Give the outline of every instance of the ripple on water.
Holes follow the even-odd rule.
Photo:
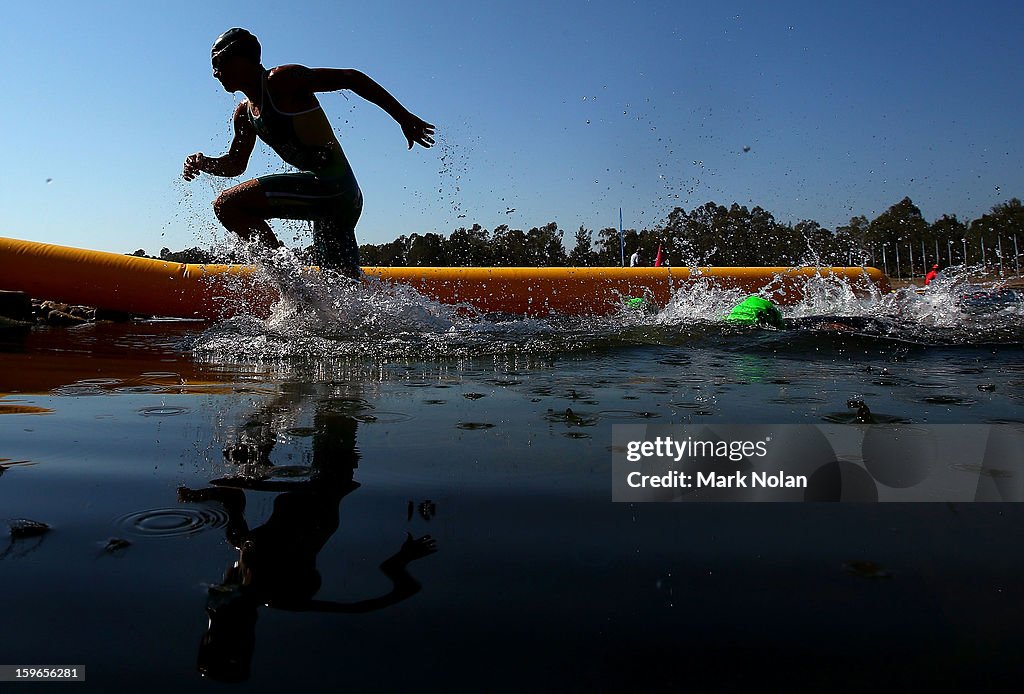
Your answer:
[[[830,401],[825,397],[809,395],[792,395],[790,396],[770,399],[769,401],[777,404],[788,405],[813,404],[824,404]]]
[[[598,420],[598,416],[586,412],[578,411],[573,411],[570,407],[563,411],[548,410],[543,419],[551,423],[565,424],[571,427],[576,426],[584,427],[597,425]]]
[[[80,379],[74,383],[58,387],[54,391],[55,395],[68,396],[103,395],[113,388],[123,384],[123,380],[113,378]]]
[[[923,398],[922,401],[928,404],[935,405],[968,406],[976,404],[975,400],[968,398],[953,396],[930,396]]]
[[[832,423],[845,424],[906,424],[913,423],[909,419],[897,416],[883,414],[872,412],[862,415],[852,411],[850,412],[838,412],[828,413],[822,416],[822,420]]]
[[[210,529],[224,528],[228,521],[227,513],[216,508],[187,506],[179,507],[150,509],[131,513],[116,520],[115,524],[124,531],[140,537],[157,537],[164,538],[189,536]]]
[[[344,397],[324,400],[319,406],[320,411],[325,413],[341,415],[353,415],[363,413],[369,410],[373,410],[374,406],[367,400],[360,398],[350,398]]]
[[[165,417],[181,415],[188,413],[190,409],[186,407],[164,406],[155,406],[153,407],[148,407],[138,410],[138,414],[147,417]]]
[[[352,418],[361,423],[398,423],[411,420],[413,416],[405,413],[395,412],[376,411],[370,415],[370,413],[353,415]]]
[[[601,410],[598,414],[601,418],[608,419],[620,419],[624,420],[635,419],[645,419],[660,418],[659,414],[653,412],[626,410]]]

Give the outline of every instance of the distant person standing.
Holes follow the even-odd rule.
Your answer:
[[[937,277],[939,267],[938,264],[933,264],[932,268],[926,275],[924,281],[924,285],[927,286]]]
[[[247,98],[233,111],[234,136],[227,154],[212,158],[198,152],[185,159],[183,177],[189,182],[203,172],[217,176],[232,177],[244,173],[258,137],[268,144],[282,159],[300,172],[264,176],[247,181],[221,192],[214,202],[215,213],[223,225],[241,238],[259,242],[273,249],[282,246],[266,220],[273,218],[312,220],[314,262],[355,278],[361,274],[354,229],[362,209],[362,195],[352,170],[315,93],[348,89],[382,108],[400,125],[411,149],[415,143],[427,148],[433,145],[434,126],[413,115],[382,87],[362,72],[353,69],[311,68],[293,64],[266,69],[261,62],[261,46],[254,35],[242,28],[232,28],[217,38],[210,53],[214,76],[228,92],[242,91]]]
[[[630,256],[630,267],[637,267],[640,261],[639,248]]]

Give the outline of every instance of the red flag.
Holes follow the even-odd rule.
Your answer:
[[[654,267],[660,267],[662,262],[662,248],[660,244],[659,245],[654,265]]]

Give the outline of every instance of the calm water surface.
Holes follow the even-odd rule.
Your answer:
[[[75,691],[279,690],[288,686],[351,691],[709,689],[825,685],[854,690],[879,683],[1007,684],[1020,674],[1024,511],[1018,504],[615,504],[610,501],[612,425],[627,423],[813,423],[853,421],[849,399],[864,400],[875,416],[929,423],[1024,423],[1024,315],[1015,306],[950,315],[949,305],[906,295],[865,307],[833,293],[790,310],[792,316],[831,312],[878,319],[864,330],[755,330],[724,327],[713,319],[734,296],[693,292],[661,314],[586,321],[480,320],[396,297],[353,304],[343,327],[296,314],[216,324],[154,322],[0,333],[0,518],[17,529],[24,518],[51,526],[48,533],[0,535],[0,663],[86,665],[88,675]]]

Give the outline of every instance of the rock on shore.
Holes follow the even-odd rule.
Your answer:
[[[11,291],[0,291],[0,326],[29,326],[40,324],[55,326],[71,326],[94,321],[126,321],[131,319],[131,314],[47,300],[34,299],[21,292]]]

